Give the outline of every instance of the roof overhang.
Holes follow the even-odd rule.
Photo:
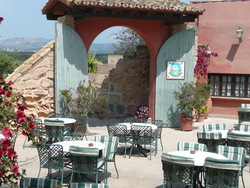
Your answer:
[[[48,2],[42,10],[42,14],[46,14],[48,20],[55,20],[59,17],[67,15],[73,16],[75,20],[81,20],[88,19],[94,17],[118,18],[131,19],[156,20],[165,22],[167,24],[182,24],[186,22],[194,22],[196,18],[203,14],[204,9],[194,7],[190,5],[176,1],[169,1],[163,0],[159,1],[147,0],[107,0],[49,0]]]

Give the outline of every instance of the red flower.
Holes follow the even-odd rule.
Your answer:
[[[18,174],[18,170],[19,168],[16,164],[13,168],[13,172],[14,174]]]
[[[28,108],[26,107],[22,104],[18,104],[20,103],[16,104],[18,105],[18,110],[24,111],[24,110]]]
[[[0,25],[1,23],[4,19],[3,17],[0,17]]]
[[[6,91],[2,88],[0,88],[0,94],[4,94],[5,92]]]
[[[12,135],[9,129],[7,128],[3,128],[2,133],[5,137],[12,137]]]
[[[12,92],[6,91],[5,90],[5,95],[8,97],[10,97],[11,93]]]
[[[8,151],[8,157],[11,158],[16,158],[16,152],[11,148],[9,148]]]
[[[27,117],[26,116],[23,112],[24,111],[18,110],[16,113],[17,117],[18,115],[17,122],[20,123],[21,123],[25,120],[26,120]]]
[[[11,85],[14,83],[11,81],[10,81],[6,84]]]

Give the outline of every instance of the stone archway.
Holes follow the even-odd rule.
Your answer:
[[[47,15],[47,19],[54,20],[67,24],[73,28],[78,34],[85,45],[87,52],[94,39],[99,33],[108,28],[114,26],[123,26],[128,27],[136,31],[145,41],[149,50],[150,56],[150,74],[149,97],[150,117],[155,117],[155,103],[156,93],[155,89],[156,75],[156,61],[159,50],[163,44],[176,30],[185,29],[185,23],[190,22],[195,22],[198,17],[203,13],[204,9],[197,8],[178,1],[168,1],[164,0],[155,2],[154,1],[150,2],[145,0],[139,2],[134,0],[120,1],[115,0],[113,1],[106,0],[102,1],[87,0],[50,0],[43,9],[42,12]]]

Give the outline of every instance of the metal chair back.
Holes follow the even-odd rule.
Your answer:
[[[175,185],[183,185],[192,187],[195,183],[195,179],[194,162],[192,158],[182,157],[169,154],[165,153],[163,153],[161,157],[163,174],[164,175],[164,179],[163,183],[164,187],[168,184]]]
[[[157,131],[156,129],[157,133],[157,136],[160,141],[162,149],[163,151],[163,145],[161,137],[162,135],[162,129],[164,124],[162,120],[156,119],[150,119],[150,118],[145,122],[153,124],[157,126]]]
[[[216,152],[216,146],[219,145],[225,145],[225,142],[223,138],[222,137],[222,133],[218,132],[204,132],[198,131],[197,133],[198,143],[201,143],[206,145],[207,146],[207,150],[210,152]]]
[[[126,157],[127,145],[128,141],[131,140],[132,136],[131,135],[127,129],[127,126],[122,124],[107,124],[108,135],[110,136],[114,136],[119,138],[119,143],[124,143],[125,145],[124,153],[124,157]]]
[[[131,130],[130,130],[132,137],[132,146],[130,150],[130,158],[131,156],[132,150],[135,145],[149,145],[150,147],[150,161],[151,159],[151,155],[153,151],[153,147],[154,147],[155,155],[157,154],[157,133],[155,130],[153,133],[151,126],[147,126],[133,125],[132,123],[131,128]]]
[[[96,183],[98,183],[98,170],[101,168],[98,165],[99,158],[101,158],[101,155],[98,148],[83,147],[71,146],[70,146],[69,150],[71,159],[72,161],[72,172],[70,180],[70,184],[73,180],[73,177],[74,173],[79,173],[88,174],[88,173],[97,175],[96,176]],[[104,172],[105,174],[105,178],[106,176],[106,172]]]
[[[238,188],[239,180],[239,173],[241,169],[239,162],[240,161],[232,160],[228,160],[216,159],[208,157],[209,158],[206,158],[204,166],[205,170],[205,186],[206,188],[211,187],[223,187]]]
[[[37,144],[37,149],[40,162],[38,176],[39,179],[41,168],[45,168],[49,169],[49,172],[51,172],[51,169],[61,170],[61,182],[63,182],[63,178],[64,160],[64,155],[63,148],[61,145],[55,144]]]
[[[56,120],[44,119],[44,122],[46,134],[46,139],[50,141],[54,142],[58,141],[58,138],[62,135],[64,134],[64,122],[60,120]]]

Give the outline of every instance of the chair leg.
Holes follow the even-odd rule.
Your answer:
[[[163,152],[163,145],[161,137],[160,140],[162,150]]]
[[[241,175],[243,188],[245,188],[244,180],[243,175],[243,167],[241,170]]]
[[[39,168],[38,177],[39,178],[41,170],[40,166]]]
[[[119,178],[119,174],[117,168],[115,160],[114,159],[114,164],[117,175],[117,178]]]
[[[133,143],[130,149],[129,159],[131,156],[134,145],[134,143]]]
[[[26,145],[25,145],[27,141],[27,137],[26,135],[24,141],[23,145],[23,149],[25,149]]]
[[[127,148],[127,142],[125,142],[124,157],[126,158]]]
[[[72,183],[74,171],[73,173],[72,171],[69,183],[69,185]]]
[[[63,174],[63,170],[62,168],[61,175],[61,184],[63,184],[63,178],[64,180]]]

